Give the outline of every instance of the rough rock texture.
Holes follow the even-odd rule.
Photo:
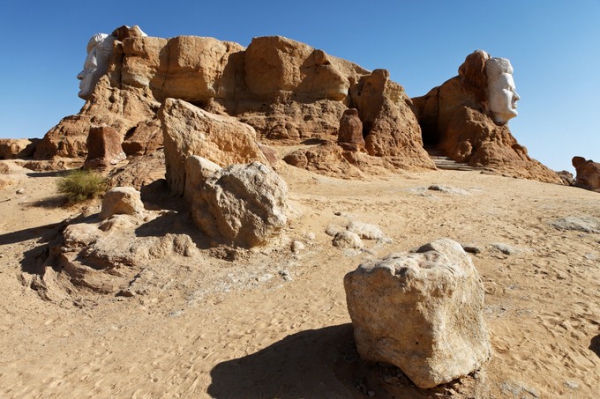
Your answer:
[[[88,135],[86,144],[88,151],[83,167],[87,169],[97,169],[104,170],[115,165],[126,158],[121,145],[122,138],[115,129],[105,126],[92,126]]]
[[[592,160],[586,160],[585,158],[576,156],[572,159],[572,163],[576,170],[576,176],[574,184],[575,186],[589,190],[600,192],[600,163],[593,162]]]
[[[140,215],[144,213],[144,205],[141,200],[141,196],[139,191],[132,187],[117,187],[108,191],[103,198],[100,216],[101,219],[106,219],[116,214],[133,215]]]
[[[367,361],[390,363],[400,368],[419,388],[430,388],[466,375],[480,367],[492,355],[488,332],[483,319],[484,288],[478,273],[471,260],[458,243],[448,239],[441,239],[425,245],[413,252],[392,255],[379,261],[362,264],[354,271],[347,274],[344,279],[348,308],[354,328],[354,334],[360,356]]]
[[[208,159],[193,155],[187,158],[185,165],[186,177],[184,191],[184,198],[188,203],[192,203],[195,192],[202,187],[205,181],[214,175],[222,169],[221,167]]]
[[[40,139],[0,139],[0,159],[4,159],[27,158],[32,156],[35,150],[37,143]]]
[[[38,159],[60,157],[80,157],[86,154],[85,145],[90,126],[103,124],[115,128],[124,139],[124,150],[131,155],[148,154],[160,147],[158,108],[169,98],[184,100],[214,114],[232,116],[254,127],[261,139],[296,144],[308,139],[327,139],[338,132],[340,118],[346,109],[355,107],[364,121],[363,137],[367,138],[370,156],[394,158],[387,163],[395,168],[435,168],[421,147],[419,127],[410,109],[410,100],[399,85],[390,81],[386,71],[378,70],[372,73],[351,62],[331,56],[319,49],[279,36],[254,38],[247,49],[238,44],[210,38],[183,36],[168,39],[149,37],[122,27],[113,32],[113,51],[106,74],[100,79],[79,114],[65,118],[46,134],[35,154]]]
[[[510,132],[508,125],[495,124],[487,103],[487,81],[485,73],[485,64],[490,55],[482,51],[476,51],[467,57],[459,69],[459,75],[432,90],[423,97],[412,98],[414,111],[421,126],[425,146],[440,149],[449,157],[458,162],[465,162],[472,166],[487,167],[508,175],[561,184],[561,180],[556,173],[528,156],[526,148],[520,145]]]
[[[252,127],[239,121],[232,117],[212,114],[182,100],[167,99],[161,108],[159,114],[163,130],[166,164],[166,178],[173,193],[177,195],[183,195],[184,191],[186,174],[185,165],[187,158],[191,155],[198,155],[222,166],[238,163],[249,163],[255,161],[269,163],[256,143],[256,133]]]
[[[131,155],[135,156],[151,154],[163,147],[163,136],[161,127],[158,120],[142,121],[136,126],[128,131],[122,144],[123,151],[129,156]]]
[[[274,171],[267,166],[257,162],[246,165],[235,164],[220,170],[207,179],[193,191],[192,204],[192,217],[195,224],[207,235],[216,240],[245,247],[252,247],[263,244],[282,229],[287,224],[287,212],[288,208],[287,197],[288,190],[287,185]]]
[[[138,190],[142,191],[144,187],[150,185],[160,179],[164,179],[166,173],[164,151],[160,150],[150,154],[136,157],[125,165],[116,168],[110,171],[109,175],[110,185],[113,187],[119,187],[126,186],[133,187]]]
[[[358,115],[358,110],[354,108],[346,109],[340,121],[340,125],[338,135],[338,143],[344,150],[353,151],[358,151],[365,148],[365,141],[363,137],[363,125]]]

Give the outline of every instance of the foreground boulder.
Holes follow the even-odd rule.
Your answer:
[[[217,171],[201,182],[204,173],[210,170],[211,163],[195,161],[188,163],[188,167],[195,164],[204,170],[194,174],[194,181],[201,181],[196,188],[187,188],[185,196],[191,196],[191,210],[194,223],[207,235],[218,241],[245,247],[252,247],[264,244],[287,224],[287,197],[288,191],[287,184],[275,172],[266,165],[256,162],[246,165],[235,164]]]
[[[585,158],[576,156],[572,160],[572,164],[576,170],[576,176],[574,184],[575,186],[589,190],[600,192],[600,163],[593,162],[592,160],[586,160]]]
[[[366,361],[390,363],[398,367],[420,388],[430,388],[466,375],[478,368],[492,356],[489,336],[483,317],[484,289],[478,273],[471,260],[458,243],[448,239],[441,239],[425,245],[413,252],[392,255],[380,261],[363,264],[345,276],[344,281],[348,307],[354,328],[354,334],[359,354]]]

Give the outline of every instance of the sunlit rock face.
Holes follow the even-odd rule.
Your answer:
[[[488,102],[491,113],[492,112],[494,121],[500,124],[504,124],[518,115],[517,108],[517,102],[520,98],[516,91],[513,76],[513,68],[508,59],[502,58],[492,58],[486,61],[485,67],[488,83]]]
[[[140,137],[156,137],[162,129],[158,111],[170,98],[184,101],[211,114],[231,117],[254,128],[257,141],[282,145],[298,145],[310,139],[313,143],[336,143],[342,116],[347,109],[355,108],[363,125],[362,135],[366,143],[367,152],[356,165],[380,164],[389,169],[435,169],[434,164],[422,147],[420,128],[410,106],[410,100],[401,85],[392,81],[385,69],[371,71],[303,43],[279,36],[258,37],[253,39],[247,48],[237,43],[196,36],[179,36],[170,38],[148,37],[136,27],[123,26],[106,35],[95,35],[90,43],[84,71],[78,75],[82,82],[80,96],[87,100],[79,114],[65,118],[46,134],[34,155],[39,158],[86,156],[86,139],[91,125],[105,125],[114,128],[124,139],[124,143],[139,143]],[[322,159],[338,160],[336,165],[315,164],[316,170],[336,170],[347,164],[335,149],[333,154]],[[144,153],[160,146],[158,142],[148,146],[126,149],[131,153]],[[324,151],[338,147],[324,145]]]
[[[516,103],[519,98],[516,92],[512,75],[513,69],[507,59],[491,57],[486,51],[478,50],[467,56],[463,64],[459,67],[457,76],[434,88],[424,96],[412,98],[413,110],[419,122],[423,136],[424,145],[441,151],[455,161],[479,167],[486,167],[502,174],[561,184],[562,180],[556,173],[529,156],[526,148],[520,145],[512,134],[507,122],[517,115]]]

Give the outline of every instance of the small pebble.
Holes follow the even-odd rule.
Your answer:
[[[297,253],[305,249],[305,245],[300,241],[296,240],[292,242],[291,247],[292,252]]]
[[[20,195],[25,193],[25,189],[23,188],[21,188],[17,190],[16,193],[17,194],[19,194]]]

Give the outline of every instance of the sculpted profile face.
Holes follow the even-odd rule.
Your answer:
[[[88,99],[101,76],[107,72],[110,58],[112,54],[113,43],[116,38],[102,33],[98,33],[91,37],[87,46],[87,56],[85,61],[83,70],[76,77],[81,81],[79,85],[80,89],[78,96],[83,99]]]
[[[488,103],[494,119],[498,123],[503,124],[507,123],[510,119],[518,115],[517,108],[517,102],[520,98],[516,91],[513,76],[513,68],[508,59],[502,58],[490,58],[485,62],[485,67],[488,83]]]

